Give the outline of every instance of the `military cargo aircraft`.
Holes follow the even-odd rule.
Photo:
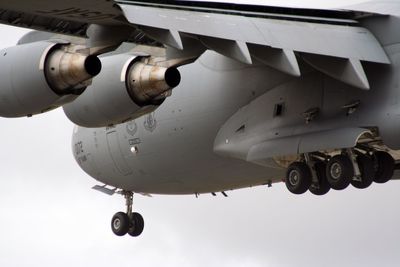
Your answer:
[[[37,115],[62,106],[68,119],[77,124],[73,131],[72,146],[75,159],[84,171],[101,183],[93,188],[111,195],[120,192],[126,199],[126,212],[117,212],[112,219],[111,228],[116,235],[140,236],[144,228],[144,219],[133,208],[133,194],[215,194],[246,187],[284,182],[291,193],[323,195],[332,190],[343,190],[350,185],[360,189],[399,178],[397,171],[400,158],[400,2],[379,0],[335,10],[307,9],[208,2],[171,1],[94,0],[78,1],[25,0],[21,1],[1,1],[0,23],[29,28],[35,30],[22,37],[16,46],[0,51],[0,116],[12,118]]]

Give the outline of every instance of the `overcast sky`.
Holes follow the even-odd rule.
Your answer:
[[[21,266],[99,266],[244,266],[248,267],[277,266],[400,266],[400,210],[398,206],[400,195],[400,182],[393,181],[383,185],[375,185],[365,191],[351,188],[341,192],[332,192],[322,198],[309,195],[295,196],[287,192],[284,184],[277,184],[270,188],[263,187],[239,190],[230,193],[228,198],[205,196],[196,199],[192,196],[173,196],[135,197],[135,209],[144,215],[146,226],[141,238],[117,237],[111,233],[110,220],[115,211],[124,210],[124,202],[121,196],[110,197],[89,189],[97,183],[81,171],[73,159],[70,146],[73,125],[67,120],[61,110],[28,119],[0,119],[0,158],[1,162],[0,187],[0,266],[8,267]],[[0,27],[1,47],[12,46],[25,31],[9,27]],[[285,1],[291,5],[302,3],[310,6],[314,1]],[[337,3],[351,4],[351,1],[325,1],[328,7]],[[264,3],[281,3],[284,1],[264,1]]]

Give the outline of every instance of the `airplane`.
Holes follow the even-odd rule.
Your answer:
[[[360,189],[400,178],[400,111],[399,107],[400,93],[400,1],[372,1],[340,9],[310,9],[211,2],[135,0],[39,1],[25,0],[21,1],[1,1],[0,23],[33,29],[19,40],[17,45],[0,51],[0,116],[10,118],[38,115],[60,107],[75,125],[72,137],[72,148],[75,159],[83,171],[101,183],[92,188],[109,195],[120,194],[126,198],[126,212],[116,212],[111,221],[112,232],[118,236],[140,236],[144,228],[144,219],[133,207],[133,194],[199,195],[220,193],[226,197],[229,190],[284,182],[289,192],[299,195],[308,191],[315,195],[325,195],[331,190],[344,190],[350,185]]]

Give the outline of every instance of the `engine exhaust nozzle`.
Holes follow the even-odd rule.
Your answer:
[[[136,102],[141,104],[146,103],[179,85],[181,78],[179,71],[174,67],[167,68],[158,66],[150,65],[140,62],[133,64],[130,70],[127,74],[127,85],[128,91],[130,95]]]
[[[56,49],[46,58],[45,68],[45,72],[48,82],[54,91],[59,94],[65,94],[70,89],[76,87],[86,87],[87,85],[82,84],[100,73],[101,69],[101,62],[97,56],[89,55],[73,52],[68,52],[61,49]]]

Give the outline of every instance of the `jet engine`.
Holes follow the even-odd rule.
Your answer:
[[[102,73],[94,79],[92,85],[87,88],[85,92],[74,101],[63,106],[65,113],[70,120],[78,125],[91,128],[96,127],[102,127],[120,123],[132,119],[136,118],[153,111],[170,95],[171,89],[177,86],[180,82],[180,74],[178,70],[173,67],[168,68],[150,64],[150,57],[125,54],[119,54],[101,58],[103,69]]]
[[[75,51],[77,46],[71,45],[67,43],[46,41],[29,43],[4,49],[0,51],[0,116],[7,117],[14,117],[29,116],[50,110],[75,99],[78,95],[82,93],[90,82],[91,78],[99,73],[101,69],[101,61],[95,56],[85,55]]]

